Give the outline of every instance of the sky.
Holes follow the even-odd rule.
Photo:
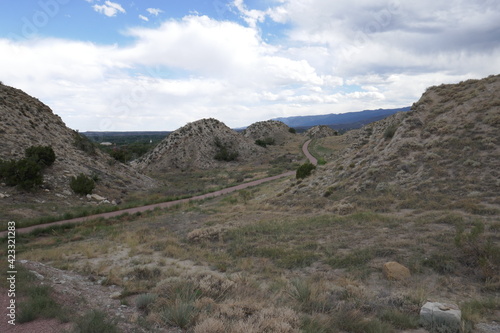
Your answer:
[[[201,118],[215,118],[234,128],[247,126],[255,122],[280,117],[350,112],[368,109],[405,107],[417,101],[426,88],[444,83],[455,83],[472,78],[477,79],[500,73],[500,0],[426,0],[414,1],[392,0],[382,1],[366,0],[114,0],[0,0],[0,79],[4,84],[19,88],[50,106],[70,128],[82,131],[170,131]]]

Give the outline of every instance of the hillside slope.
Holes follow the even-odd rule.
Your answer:
[[[59,116],[55,115],[48,106],[20,90],[0,84],[0,142],[0,159],[6,160],[23,158],[26,147],[38,145],[46,146],[50,145],[53,149],[57,158],[54,164],[45,171],[43,188],[70,194],[69,183],[71,177],[80,173],[95,175],[99,178],[98,189],[102,194],[114,190],[121,191],[147,188],[156,184],[153,180],[140,174],[128,166],[117,162],[91,145],[77,133],[66,126]]]
[[[500,75],[480,80],[469,80],[458,84],[444,85],[429,88],[412,108],[410,112],[396,114],[383,120],[368,125],[338,138],[346,148],[337,153],[334,161],[317,171],[314,177],[307,180],[309,186],[303,186],[295,191],[319,196],[328,195],[343,190],[354,193],[372,192],[381,193],[391,193],[402,198],[417,198],[431,200],[435,198],[445,198],[449,200],[459,200],[465,197],[473,198],[477,202],[498,204],[498,192],[500,188],[500,172],[497,167],[500,163]]]
[[[219,168],[228,165],[228,161],[221,161],[214,158],[221,149],[226,149],[228,154],[235,154],[235,160],[239,162],[247,162],[263,151],[261,147],[255,145],[253,141],[246,138],[228,127],[223,123],[213,118],[199,120],[188,124],[177,130],[172,133],[155,147],[151,152],[132,163],[135,168],[149,172],[159,172],[171,169],[179,169],[183,170],[192,169],[204,169]]]

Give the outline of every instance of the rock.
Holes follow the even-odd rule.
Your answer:
[[[95,200],[98,201],[103,201],[107,199],[97,194],[93,194],[89,196],[91,197],[90,198]]]
[[[0,199],[7,198],[11,195],[0,193]]]
[[[422,306],[420,313],[420,324],[425,328],[431,331],[447,332],[454,333],[462,332],[462,327],[461,312],[457,305],[435,302],[427,302]]]
[[[110,298],[115,299],[119,299],[122,295],[122,293],[120,292],[115,292],[111,294],[110,293]]]
[[[410,272],[408,268],[396,262],[388,262],[383,265],[383,273],[386,278],[390,280],[403,280],[408,278],[411,276]]]
[[[481,323],[477,324],[474,326],[475,330],[475,332],[480,333],[496,333],[500,332],[500,323],[497,323],[493,322],[489,324],[485,323]]]
[[[30,270],[31,273],[35,275],[36,278],[40,280],[44,280],[44,276],[37,272],[32,270]]]

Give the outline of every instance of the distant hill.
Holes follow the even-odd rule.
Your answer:
[[[386,109],[368,110],[338,114],[315,115],[311,116],[300,116],[276,118],[275,120],[279,120],[291,127],[298,129],[303,128],[304,130],[317,125],[327,125],[332,128],[338,130],[359,128],[369,123],[383,119],[398,112],[405,112],[410,110],[410,107],[402,107],[404,108],[390,109]]]
[[[142,171],[151,172],[162,172],[171,169],[178,169],[182,170],[195,169],[207,169],[220,168],[227,165],[229,161],[249,161],[257,155],[263,152],[263,148],[256,145],[253,140],[247,138],[226,126],[225,124],[215,119],[202,119],[188,124],[173,132],[156,146],[152,151],[131,163],[135,168]]]
[[[268,120],[254,123],[248,127],[242,132],[243,136],[252,140],[267,140],[271,139],[275,144],[282,144],[290,140],[291,136],[294,136],[294,134],[290,133],[290,127],[283,123],[275,120]]]

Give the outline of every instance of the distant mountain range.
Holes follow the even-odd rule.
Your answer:
[[[405,112],[410,110],[410,106],[396,109],[386,109],[368,110],[338,114],[333,114],[306,116],[300,116],[276,118],[271,120],[278,120],[295,129],[300,133],[305,131],[310,128],[317,125],[326,125],[338,131],[345,131],[360,128],[365,125],[385,118],[398,112]],[[144,139],[162,139],[173,131],[143,131],[121,132],[100,132],[90,131],[81,133],[97,142],[106,141],[110,141],[114,142],[116,138],[127,137],[132,137]],[[243,131],[246,127],[233,129],[239,132]]]
[[[390,109],[386,109],[368,110],[338,114],[315,115],[311,116],[300,116],[276,118],[273,120],[278,120],[283,122],[289,126],[301,131],[316,125],[326,125],[336,130],[346,130],[358,128],[369,123],[383,119],[398,112],[405,112],[410,110],[410,107],[402,107],[404,108]]]

